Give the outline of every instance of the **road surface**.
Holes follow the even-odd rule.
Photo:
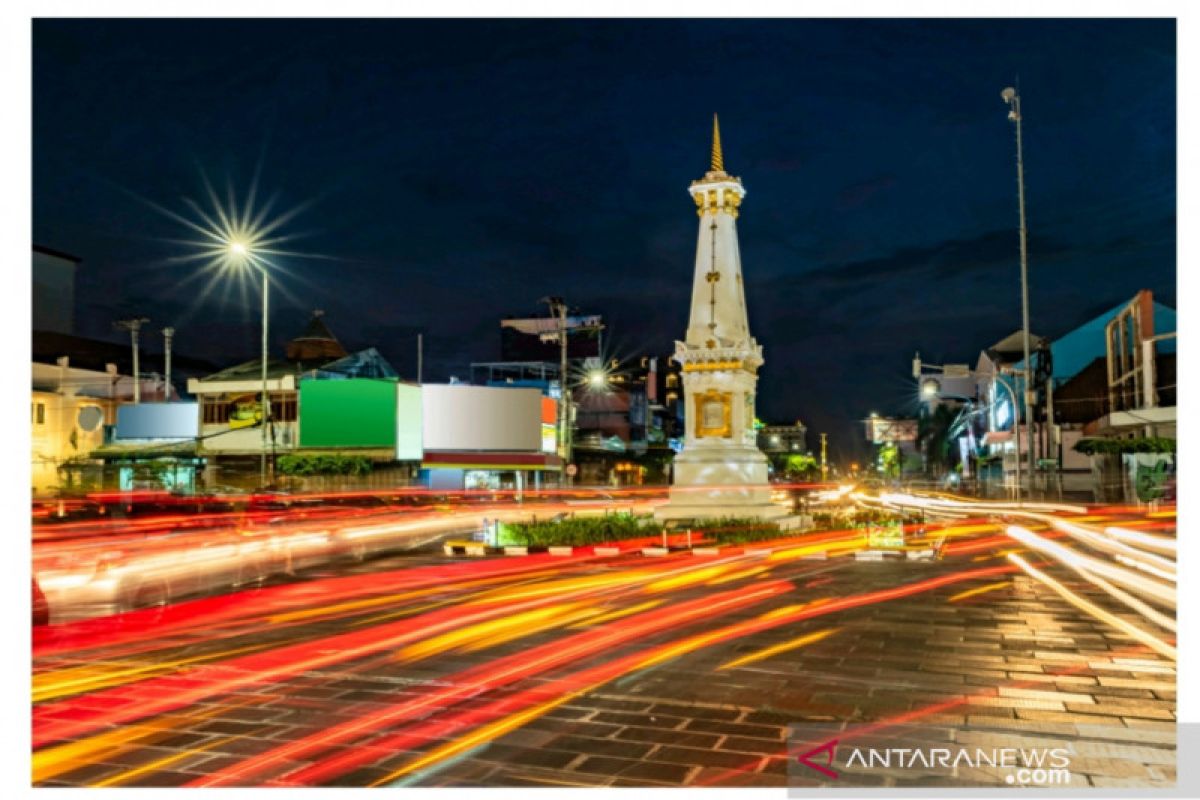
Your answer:
[[[293,582],[34,630],[33,782],[41,786],[817,786],[824,776],[797,772],[788,726],[815,741],[855,723],[968,726],[997,732],[1060,736],[1078,748],[1070,767],[1072,785],[1168,785],[1174,781],[1175,663],[1169,655],[1083,608],[1009,558],[1010,552],[1078,597],[1169,645],[1173,638],[1051,556],[1014,540],[992,514],[928,525],[909,545],[941,545],[938,559],[867,560],[862,532],[822,533],[701,556],[686,550],[655,558],[636,551],[602,558],[577,548],[573,556],[455,558],[429,553],[317,568]],[[1148,516],[1129,508],[1054,515],[1097,530],[1114,524],[1167,541],[1174,536],[1173,509]],[[1059,543],[1070,539],[1048,526],[1024,522],[1029,530]],[[906,785],[903,774],[877,777],[879,785]]]

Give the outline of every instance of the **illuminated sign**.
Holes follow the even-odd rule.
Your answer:
[[[873,549],[900,549],[905,546],[904,531],[900,525],[871,528],[868,532],[868,546]]]
[[[1006,400],[1001,400],[996,406],[996,427],[1006,427],[1012,420],[1012,411],[1011,404]]]
[[[917,420],[889,418],[874,416],[865,421],[867,432],[867,439],[875,444],[879,444],[910,441],[915,441],[917,437]]]

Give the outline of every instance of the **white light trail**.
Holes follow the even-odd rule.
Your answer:
[[[1084,555],[1064,546],[1041,537],[1026,529],[1010,525],[1006,530],[1006,534],[1029,547],[1052,556],[1064,564],[1073,568],[1084,568],[1099,574],[1161,604],[1174,608],[1176,603],[1176,592],[1174,588],[1098,559]]]
[[[1105,610],[1072,592],[1060,583],[1031,565],[1015,553],[1009,553],[1008,559],[1019,566],[1022,570],[1054,591],[1077,608],[1129,635],[1161,655],[1177,661],[1177,651],[1175,647],[1163,641],[1123,619]]]

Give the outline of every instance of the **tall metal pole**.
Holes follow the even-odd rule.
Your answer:
[[[262,381],[261,419],[262,431],[262,449],[260,461],[260,485],[265,487],[267,483],[267,466],[269,437],[268,426],[270,418],[270,406],[268,386],[268,350],[269,328],[269,283],[267,270],[262,268],[262,367],[261,371]]]
[[[133,376],[133,400],[135,404],[140,403],[140,376],[139,353],[139,332],[142,325],[150,321],[148,318],[132,318],[116,322],[115,326],[119,329],[128,330],[131,335]]]
[[[563,415],[563,441],[564,467],[571,464],[572,456],[571,406],[573,402],[568,375],[568,358],[567,307],[565,301],[560,300],[558,304],[559,320],[560,360],[560,378],[561,392],[563,399],[562,409]]]
[[[165,382],[164,401],[170,402],[172,386],[171,382],[172,374],[172,342],[175,330],[171,327],[167,327],[162,330],[164,341],[164,362]]]
[[[417,383],[421,385],[423,374],[423,333],[417,333]]]
[[[1021,279],[1023,347],[1025,374],[1024,401],[1028,437],[1030,494],[1032,494],[1035,469],[1032,402],[1033,393],[1032,380],[1034,373],[1031,362],[1027,261],[1027,237],[1023,164],[1022,118],[1020,107],[1020,98],[1015,89],[1007,88],[1002,93],[1002,98],[1010,105],[1009,119],[1015,123],[1019,217],[1020,228],[1019,232]],[[1018,449],[1018,462],[1021,455]]]
[[[131,328],[132,354],[133,362],[133,400],[134,404],[140,403],[140,379],[139,356],[139,326]]]
[[[828,471],[827,460],[827,433],[820,433],[821,449],[821,461],[820,466],[823,482],[827,480]]]

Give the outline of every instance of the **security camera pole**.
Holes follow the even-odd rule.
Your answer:
[[[1019,96],[1015,88],[1009,87],[1002,90],[1002,98],[1010,108],[1008,118],[1015,123],[1017,158],[1017,173],[1020,229],[1019,233],[1021,277],[1023,349],[1024,353],[1025,385],[1024,390],[1025,412],[1028,429],[1028,466],[1031,494],[1036,465],[1033,444],[1033,396],[1030,336],[1027,267],[1027,232],[1026,225],[1022,141],[1022,121]],[[1018,449],[1017,457],[1019,461],[1020,454]]]

